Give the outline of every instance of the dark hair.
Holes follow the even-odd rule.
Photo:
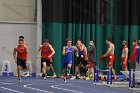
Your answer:
[[[89,40],[92,41],[94,44],[94,40],[93,39]]]
[[[78,38],[77,41],[81,41],[82,42],[81,38]]]
[[[23,39],[19,39],[19,41],[23,41]]]
[[[65,42],[71,41],[73,41],[69,38],[65,40],[67,41]]]
[[[108,36],[106,39],[107,40],[110,42],[111,42],[111,40]]]
[[[138,42],[138,40],[136,39],[134,39],[133,42]]]
[[[50,43],[48,39],[44,39],[43,43]]]
[[[24,39],[24,36],[19,36],[19,40],[20,38]]]
[[[125,41],[124,39],[122,43],[125,43],[123,44],[127,45],[126,39]]]

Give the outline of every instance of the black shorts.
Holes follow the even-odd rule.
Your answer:
[[[43,67],[43,62],[46,62],[46,65],[49,66],[51,66],[49,65],[53,62],[50,62],[50,60],[43,58],[41,58],[41,64],[42,66],[40,67]]]
[[[77,56],[76,59],[75,66],[78,66],[85,63],[85,60],[84,59],[80,54],[78,58]]]
[[[26,62],[26,60],[24,59],[17,58],[17,66],[21,66],[23,69],[27,69]]]

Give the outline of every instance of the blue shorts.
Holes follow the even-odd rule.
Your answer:
[[[72,61],[63,61],[63,69],[66,69],[68,65],[68,64],[72,64]]]

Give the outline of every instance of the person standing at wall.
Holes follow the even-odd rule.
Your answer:
[[[128,51],[129,51],[127,46],[127,42],[124,40],[122,43],[123,46],[121,58],[121,62],[122,70],[125,71],[124,74],[124,80],[127,80],[127,76],[128,66]]]
[[[91,79],[92,77],[93,79],[94,68],[93,70],[96,60],[96,48],[94,44],[94,40],[90,40],[89,45],[88,49],[87,47],[88,60],[89,67],[87,73],[87,77]]]
[[[106,38],[106,43],[109,47],[108,50],[105,54],[100,57],[100,61],[102,61],[107,57],[108,57],[107,66],[108,69],[112,68],[112,72],[114,77],[114,80],[118,79],[116,77],[115,70],[113,68],[114,60],[115,58],[114,53],[115,47],[113,43],[112,43],[110,38]]]
[[[131,52],[129,63],[130,61],[130,68],[132,69],[136,69],[136,53],[139,46],[138,45],[138,41],[137,40],[133,40],[133,43],[132,43],[134,47],[133,46],[132,54]]]

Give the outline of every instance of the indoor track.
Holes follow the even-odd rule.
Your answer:
[[[22,78],[22,81],[20,82],[18,82],[17,77],[0,77],[0,93],[137,93],[140,91],[127,90],[129,89],[123,88],[115,88],[102,86],[96,85],[94,85],[92,80],[88,81],[84,80],[67,80],[66,84],[65,82],[64,84],[63,79],[53,78],[48,78],[45,80],[42,79],[44,78],[32,78],[30,77],[26,78]]]

